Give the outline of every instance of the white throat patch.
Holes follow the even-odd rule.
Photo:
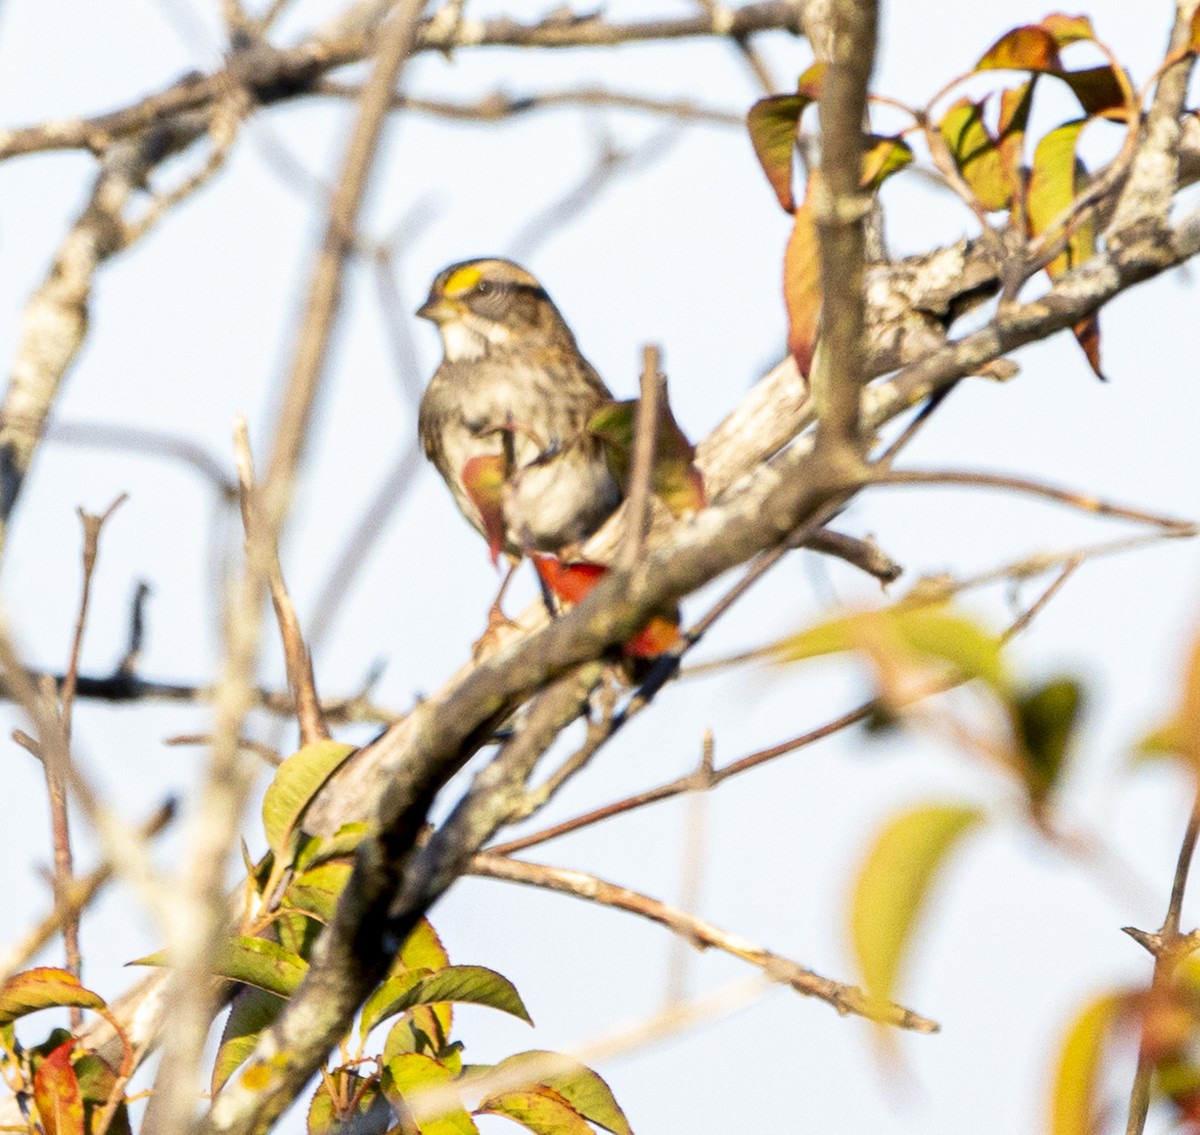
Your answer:
[[[477,359],[486,354],[489,346],[505,344],[510,338],[510,332],[503,325],[479,320],[477,326],[470,326],[466,320],[457,319],[439,324],[446,359],[452,362]]]

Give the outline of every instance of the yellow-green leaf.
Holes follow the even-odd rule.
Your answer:
[[[812,207],[813,186],[817,176],[815,170],[808,180],[805,200],[795,211],[793,227],[785,249],[784,262],[784,295],[789,324],[788,345],[803,376],[809,375],[815,350],[821,304],[821,286],[818,241]]]
[[[803,95],[778,95],[761,99],[753,104],[747,116],[747,127],[756,156],[782,208],[792,213],[796,208],[793,190],[793,160],[798,122],[803,111],[814,99]]]
[[[434,928],[427,918],[422,918],[402,945],[399,955],[399,961],[409,969],[423,968],[432,971],[439,970],[449,965],[449,956]]]
[[[231,1010],[224,1026],[211,1077],[211,1092],[218,1093],[232,1074],[252,1053],[262,1031],[273,1023],[286,1003],[282,998],[259,988],[248,987],[240,990],[233,999]]]
[[[493,1072],[518,1075],[528,1068],[530,1085],[550,1087],[585,1119],[602,1127],[616,1135],[633,1135],[630,1125],[607,1083],[594,1071],[581,1063],[552,1052],[534,1050],[510,1056],[493,1067]]]
[[[292,853],[291,845],[305,811],[316,794],[338,767],[355,751],[353,746],[329,740],[307,744],[280,765],[265,793],[262,809],[263,823],[269,846],[279,859],[286,861]]]
[[[450,1085],[454,1078],[451,1070],[429,1056],[406,1052],[386,1061],[382,1074],[382,1089],[398,1114],[406,1116],[410,1107],[416,1108],[420,1117],[420,1090]],[[422,1135],[477,1135],[477,1128],[467,1111],[460,1103],[442,1108],[437,1116],[416,1118],[416,1123]]]
[[[58,1007],[71,1007],[102,1009],[106,1002],[97,994],[83,987],[78,978],[66,970],[54,967],[37,967],[11,976],[0,988],[0,1025],[6,1025],[26,1015],[42,1009]]]
[[[890,176],[909,165],[914,159],[913,150],[902,137],[871,135],[866,140],[862,163],[861,183],[863,188],[875,190]]]
[[[341,858],[351,858],[368,831],[368,825],[364,822],[355,822],[342,825],[332,837],[307,836],[302,839],[297,849],[294,866],[297,871],[302,871],[328,861]]]
[[[652,490],[676,517],[702,510],[706,504],[703,476],[694,463],[695,449],[678,424],[668,403],[660,406],[656,434],[655,459],[652,474]],[[628,491],[632,465],[636,416],[639,400],[609,401],[597,411],[588,422],[588,432],[599,438],[604,446],[606,459],[614,478],[624,491]]]
[[[339,898],[352,871],[352,864],[343,862],[324,862],[315,867],[295,875],[289,883],[282,897],[282,905],[312,916],[324,925],[331,921]]]
[[[1007,176],[1001,154],[983,121],[983,102],[976,103],[964,98],[953,104],[938,124],[939,131],[959,171],[982,207],[989,211],[1006,209],[1012,200],[1013,184]]]
[[[1126,993],[1111,993],[1099,997],[1088,1003],[1071,1023],[1058,1058],[1051,1095],[1051,1135],[1091,1135],[1100,1129],[1103,1112],[1098,1095],[1104,1050],[1115,1026],[1130,1009],[1130,995]]]
[[[1078,192],[1086,182],[1086,172],[1076,157],[1076,148],[1080,132],[1086,124],[1086,119],[1065,123],[1046,134],[1036,148],[1030,179],[1028,198],[1028,222],[1030,235],[1037,236],[1054,229],[1066,218]],[[1046,268],[1052,278],[1082,263],[1095,252],[1095,221],[1085,220],[1075,226],[1064,250]]]
[[[309,964],[301,957],[266,939],[243,936],[238,936],[224,941],[211,959],[211,972],[216,975],[257,987],[282,997],[289,997],[303,980]],[[171,965],[168,951],[161,951],[127,964],[158,967]]]
[[[868,991],[875,997],[891,1000],[896,987],[898,976],[922,909],[937,874],[961,838],[984,818],[976,807],[956,803],[923,805],[894,817],[879,834],[868,853],[855,884],[850,911],[852,941],[858,965]]]
[[[482,1102],[475,1114],[502,1115],[520,1124],[536,1135],[593,1135],[587,1121],[560,1094],[545,1086],[528,1090],[506,1092],[492,1096]]]
[[[1006,697],[1010,684],[999,639],[970,619],[957,614],[942,604],[901,603],[892,607],[841,616],[805,630],[778,643],[771,652],[776,661],[787,662],[858,649],[869,656],[882,674],[909,660],[950,664],[964,678],[978,678]]]

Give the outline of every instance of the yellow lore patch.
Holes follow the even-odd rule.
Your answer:
[[[482,274],[480,269],[472,264],[458,269],[449,276],[444,287],[444,294],[449,297],[456,297],[465,294],[473,289],[480,281]]]

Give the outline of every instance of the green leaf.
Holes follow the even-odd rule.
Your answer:
[[[266,791],[262,808],[263,823],[269,846],[280,860],[288,861],[292,852],[292,842],[304,813],[315,795],[331,776],[355,750],[354,746],[329,740],[307,744],[280,765]]]
[[[1131,1012],[1131,998],[1129,993],[1109,993],[1090,1001],[1071,1023],[1057,1060],[1051,1098],[1051,1135],[1089,1135],[1102,1129],[1105,1110],[1100,1092],[1105,1046],[1117,1024]]]
[[[403,1004],[403,999],[421,980],[429,975],[430,971],[422,969],[415,969],[387,979],[374,989],[364,1003],[360,1014],[359,1031],[360,1037],[364,1042],[371,1030],[388,1017],[404,1011],[412,1006]]]
[[[407,1097],[412,1097],[419,1108],[420,1090],[449,1085],[454,1081],[450,1070],[436,1060],[424,1055],[409,1053],[396,1056],[385,1063],[382,1076],[383,1091],[399,1115],[407,1117],[409,1106]],[[461,1103],[441,1110],[441,1114],[430,1118],[420,1118],[416,1122],[422,1135],[477,1135],[477,1127]]]
[[[807,378],[810,372],[815,351],[822,299],[818,240],[812,206],[813,189],[816,176],[815,171],[808,181],[805,200],[795,211],[793,227],[785,249],[784,262],[784,296],[789,325],[788,346],[803,376]]]
[[[58,1007],[76,1007],[97,1010],[105,1007],[105,1001],[97,994],[83,987],[78,978],[66,970],[54,967],[38,967],[13,975],[0,988],[0,1025],[6,1025],[26,1015],[42,1009]]]
[[[53,1051],[40,1063],[34,1075],[33,1090],[34,1103],[45,1135],[84,1135],[84,1106],[79,1084],[70,1057],[76,1042],[72,1037]]]
[[[405,989],[403,979],[390,979],[383,987],[396,980],[398,992],[392,1000],[385,1002],[381,1000],[373,1010],[377,1014],[376,1022],[419,1005],[429,1005],[445,1002],[469,1003],[483,1005],[508,1013],[532,1024],[532,1020],[512,983],[495,971],[479,966],[449,966],[435,973],[423,976]]]
[[[351,859],[370,828],[365,822],[355,822],[342,825],[332,837],[307,836],[302,839],[296,853],[294,866],[297,871],[303,871],[334,859]]]
[[[851,934],[855,954],[868,991],[878,999],[892,1000],[899,972],[922,909],[938,872],[961,837],[984,819],[979,809],[955,803],[923,805],[896,816],[883,828],[869,851],[855,884],[850,911]]]
[[[240,990],[234,998],[229,1016],[225,1023],[211,1076],[211,1093],[218,1093],[233,1073],[252,1053],[262,1032],[273,1023],[286,1003],[284,999],[259,988],[249,987]]]
[[[542,1087],[528,1090],[508,1092],[489,1097],[476,1110],[476,1114],[493,1114],[505,1116],[524,1126],[535,1135],[592,1135],[592,1131],[585,1119],[560,1095],[551,1088]]]
[[[938,124],[938,128],[956,166],[983,209],[993,211],[1007,208],[1011,202],[1014,184],[1008,175],[999,149],[983,121],[984,103],[961,99],[949,108]]]
[[[282,905],[308,914],[323,924],[328,924],[332,919],[339,898],[352,872],[352,865],[347,862],[326,862],[293,876],[282,896]]]
[[[607,1083],[593,1070],[571,1058],[547,1051],[533,1050],[504,1059],[492,1069],[497,1073],[520,1075],[524,1068],[529,1069],[531,1087],[544,1086],[552,1089],[585,1119],[602,1127],[616,1135],[633,1135],[630,1125]]]
[[[1058,782],[1080,713],[1083,692],[1078,682],[1067,678],[1058,678],[1018,697],[1012,704],[1015,730],[1023,758],[1025,771],[1031,797],[1035,802],[1043,800]]]
[[[224,941],[211,960],[211,970],[213,974],[259,988],[286,998],[291,995],[300,984],[308,970],[308,963],[301,957],[266,939],[243,936],[238,936]],[[170,965],[169,955],[165,950],[127,964],[158,967]]]

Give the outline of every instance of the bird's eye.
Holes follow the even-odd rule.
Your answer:
[[[492,291],[493,287],[492,283],[486,279],[478,281],[475,290],[477,295],[487,295]]]

